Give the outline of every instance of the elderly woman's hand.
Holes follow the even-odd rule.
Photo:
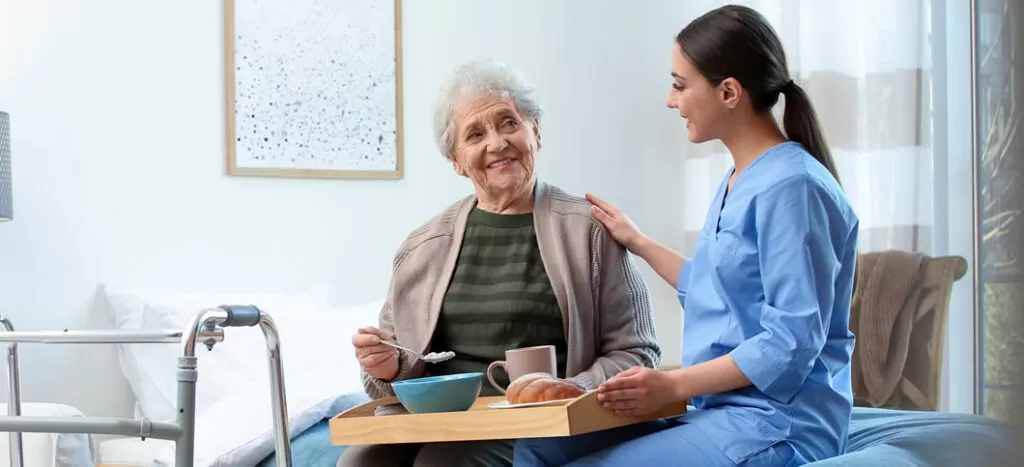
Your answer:
[[[381,339],[391,340],[391,336],[374,327],[359,328],[352,340],[356,356],[360,364],[367,373],[376,378],[388,381],[397,376],[399,368],[398,349],[379,343]]]
[[[638,228],[629,218],[624,212],[591,194],[587,194],[586,198],[592,205],[591,210],[593,217],[603,225],[614,239],[631,251],[635,253],[640,243],[645,237]]]

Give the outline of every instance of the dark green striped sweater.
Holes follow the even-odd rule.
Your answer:
[[[540,345],[555,345],[559,376],[563,378],[566,365],[566,342],[562,315],[541,258],[531,214],[496,214],[474,208],[470,215],[454,272],[444,300],[431,345],[431,349],[455,351],[456,359],[435,366],[430,373],[445,374],[468,372],[485,372],[491,362],[505,359],[504,350]],[[506,374],[498,368],[493,372],[496,381],[505,388],[509,382]],[[482,395],[498,394],[485,379]]]

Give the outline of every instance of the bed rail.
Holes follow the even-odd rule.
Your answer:
[[[290,434],[279,336],[276,324],[269,314],[252,305],[225,305],[203,310],[193,316],[183,330],[135,331],[109,330],[43,331],[17,332],[7,317],[0,313],[0,343],[7,343],[8,411],[7,416],[0,416],[0,432],[8,432],[10,437],[10,462],[12,467],[24,467],[21,434],[25,432],[105,434],[170,440],[175,442],[176,466],[189,467],[193,466],[195,426],[195,386],[198,375],[196,349],[197,345],[205,345],[211,350],[216,343],[224,341],[224,327],[250,327],[259,326],[264,336],[269,367],[275,438],[275,451],[277,466],[291,467]],[[20,373],[17,353],[19,343],[72,344],[155,343],[180,343],[181,353],[177,363],[177,418],[175,422],[154,422],[144,418],[140,420],[125,418],[97,417],[30,417],[21,415]]]

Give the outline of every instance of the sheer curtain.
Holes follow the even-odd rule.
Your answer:
[[[873,251],[891,249],[931,252],[933,221],[933,172],[932,168],[929,15],[927,0],[870,0],[854,2],[846,0],[756,0],[732,2],[707,0],[693,3],[702,12],[729,3],[743,4],[759,10],[773,25],[786,48],[791,75],[811,96],[836,160],[844,188],[861,218],[860,251]],[[711,198],[732,160],[721,143],[688,146],[684,170],[686,187],[684,254],[692,254]],[[784,98],[775,110],[781,121]]]

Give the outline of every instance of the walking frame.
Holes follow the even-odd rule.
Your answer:
[[[291,467],[289,424],[278,330],[272,318],[265,312],[252,305],[225,305],[215,308],[202,310],[190,320],[183,330],[138,331],[100,330],[16,332],[8,318],[0,313],[0,343],[8,343],[7,358],[8,382],[8,414],[0,417],[0,432],[8,432],[10,437],[10,461],[12,467],[24,467],[21,434],[25,432],[48,433],[74,433],[131,436],[175,441],[175,466],[180,467],[193,467],[194,454],[196,381],[198,376],[196,350],[197,345],[202,344],[211,350],[216,343],[224,340],[224,327],[260,327],[266,344],[270,375],[276,458],[279,467]],[[181,355],[177,360],[177,416],[175,422],[159,422],[142,419],[103,417],[85,417],[22,416],[17,345],[25,342],[70,344],[165,343],[180,343]]]

